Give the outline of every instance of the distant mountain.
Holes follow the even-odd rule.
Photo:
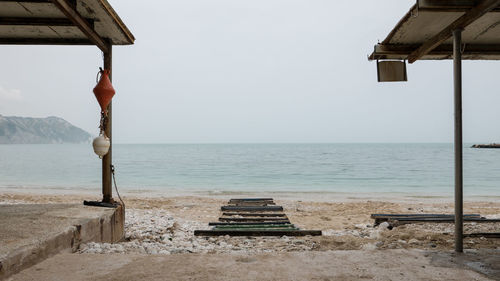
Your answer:
[[[92,136],[87,132],[73,125],[61,118],[57,117],[38,118],[6,116],[0,115],[0,144],[41,144],[64,143],[86,143],[90,141]]]

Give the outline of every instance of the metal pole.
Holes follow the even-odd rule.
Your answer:
[[[112,178],[111,174],[112,156],[112,106],[111,101],[107,108],[108,114],[106,123],[105,132],[106,136],[110,139],[110,144],[109,152],[103,157],[102,162],[102,184],[103,202],[109,203],[113,203],[112,192]],[[112,44],[108,42],[108,52],[104,52],[104,68],[110,71],[109,77],[112,81]]]
[[[462,30],[458,29],[453,31],[454,77],[454,122],[455,132],[454,139],[455,161],[455,252],[463,252],[463,160],[462,125],[462,66],[461,43],[461,38]]]

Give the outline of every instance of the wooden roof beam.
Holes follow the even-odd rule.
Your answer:
[[[418,11],[433,12],[466,12],[473,8],[477,1],[473,0],[417,0]],[[500,12],[500,7],[497,7],[490,11],[493,12]]]
[[[483,0],[451,24],[436,35],[432,37],[409,55],[408,58],[409,63],[413,63],[427,54],[442,43],[448,39],[452,36],[452,32],[457,29],[463,29],[478,19],[486,13],[497,7],[500,3],[500,0]]]
[[[38,18],[16,17],[0,17],[0,25],[29,26],[76,26],[73,22],[66,18]],[[93,29],[94,23],[95,22],[91,19],[85,19]]]
[[[59,38],[0,38],[0,44],[5,45],[95,45],[90,40],[86,39],[81,39],[73,38],[75,39]]]
[[[66,15],[67,18],[71,21],[87,36],[89,40],[93,43],[105,53],[109,52],[107,42],[95,31],[88,21],[79,14],[76,10],[76,8],[72,2],[67,0],[51,0],[58,9]]]
[[[407,58],[415,49],[419,47],[418,45],[403,45],[379,44],[376,45],[373,53],[369,56],[369,60],[385,59],[389,57],[397,58],[402,60]],[[466,44],[463,52],[463,56],[478,55],[478,56],[485,55],[496,56],[500,56],[500,45],[494,45]],[[450,44],[442,44],[431,51],[426,55],[437,56],[447,56],[451,57],[453,53],[453,46]]]
[[[5,2],[11,2],[28,3],[51,3],[51,0],[0,0],[0,3]]]
[[[417,0],[417,4],[419,8],[428,9],[437,9],[458,8],[467,8],[469,9],[474,7],[478,1],[476,0]]]

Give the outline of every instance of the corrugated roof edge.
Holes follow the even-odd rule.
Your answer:
[[[382,42],[381,44],[389,44],[393,37],[400,27],[402,25],[412,16],[414,15],[414,11],[417,11],[418,13],[418,5],[416,4],[415,3],[412,7],[404,16],[396,25],[391,31],[388,35]]]
[[[125,36],[128,40],[130,44],[134,44],[135,38],[134,36],[121,19],[112,7],[107,0],[99,0],[99,2],[103,8],[113,19],[118,25],[119,26],[121,31]]]

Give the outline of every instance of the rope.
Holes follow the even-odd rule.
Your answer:
[[[99,67],[99,70],[96,75],[96,83],[100,82],[99,81],[99,75],[103,73],[103,68],[101,67]]]
[[[107,126],[108,120],[108,116],[105,115],[104,111],[101,111],[101,116],[99,130],[100,128],[100,135],[102,135],[106,136],[105,129]]]
[[[120,195],[118,191],[118,190],[115,177],[115,170],[114,165],[111,165],[111,171],[113,179],[115,190],[124,208],[125,206],[125,204]]]

